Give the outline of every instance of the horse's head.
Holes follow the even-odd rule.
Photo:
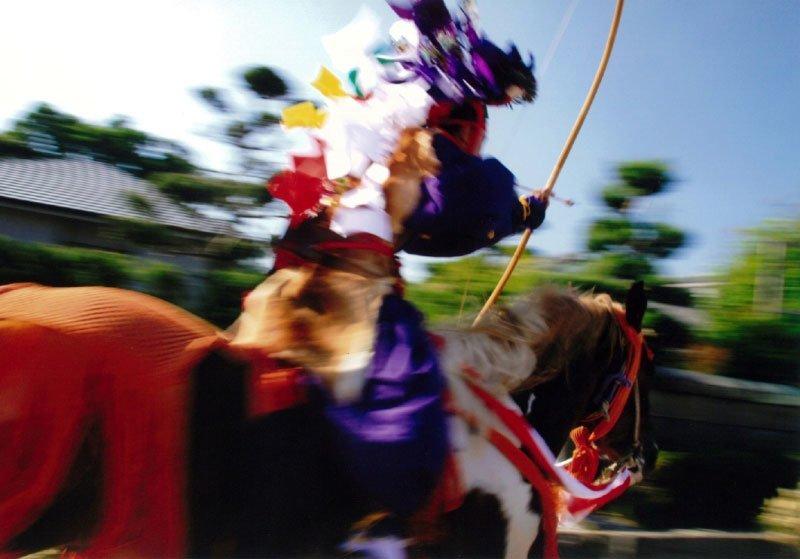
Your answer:
[[[646,473],[655,466],[658,450],[651,428],[649,393],[654,370],[652,353],[645,343],[641,334],[643,317],[648,305],[643,282],[633,283],[626,296],[624,310],[618,316],[619,326],[625,336],[625,357],[617,375],[601,377],[605,392],[598,392],[603,417],[583,421],[590,430],[609,413],[608,405],[613,407],[615,397],[621,398],[621,410],[614,423],[609,426],[607,434],[597,439],[595,445],[612,464],[642,465]],[[630,383],[627,397],[618,391]],[[630,382],[625,380],[626,375]]]
[[[535,308],[548,328],[533,340],[537,363],[532,375],[516,392],[515,399],[554,452],[558,452],[566,442],[569,434],[585,437],[592,433],[591,443],[599,452],[603,460],[613,465],[643,463],[645,471],[655,464],[657,448],[652,438],[649,417],[649,391],[653,368],[651,355],[641,338],[641,325],[647,302],[642,282],[636,282],[628,293],[624,307],[614,302],[606,295],[581,295],[573,290],[549,289],[535,294]]]

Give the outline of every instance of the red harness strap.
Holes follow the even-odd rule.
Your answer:
[[[544,546],[543,555],[545,559],[558,559],[558,552],[557,529],[558,521],[557,516],[558,504],[553,486],[544,476],[542,472],[523,451],[518,448],[509,438],[492,428],[488,434],[488,440],[510,461],[532,486],[540,497],[541,513],[540,529],[544,538]]]
[[[486,438],[511,462],[530,484],[539,496],[541,507],[541,518],[540,529],[544,538],[544,559],[554,559],[558,557],[557,536],[558,517],[557,519],[558,503],[553,483],[557,481],[550,471],[552,466],[544,456],[530,434],[529,425],[524,417],[504,405],[470,378],[477,375],[474,370],[466,369],[465,381],[468,388],[519,440],[527,453],[522,450],[506,436],[493,428],[486,431]],[[461,411],[460,415],[469,423],[474,423],[474,419]]]
[[[335,241],[326,241],[315,244],[314,249],[322,252],[326,252],[334,250],[366,250],[390,257],[394,257],[395,253],[393,245],[387,241],[371,234],[364,233],[360,233],[348,238]]]
[[[558,559],[557,534],[559,504],[554,484],[557,480],[552,471],[553,466],[541,452],[539,447],[530,435],[529,426],[526,419],[504,405],[492,395],[477,384],[480,375],[472,369],[465,368],[465,382],[474,395],[520,440],[525,451],[521,450],[515,443],[502,433],[492,428],[484,432],[485,437],[523,475],[540,497],[541,509],[541,521],[540,528],[544,537],[544,559]],[[436,490],[429,506],[425,508],[417,519],[423,520],[430,525],[434,524],[438,514],[457,509],[463,503],[464,491],[457,465],[450,456],[440,486]],[[473,428],[479,432],[481,427],[474,416],[456,407],[448,397],[445,405],[449,412],[457,414]],[[431,332],[429,336],[431,342],[438,351],[444,350],[445,342],[444,338]]]
[[[363,250],[372,252],[390,258],[395,258],[395,250],[392,243],[370,233],[356,233],[350,236],[315,242],[304,243],[284,241],[275,248],[276,257],[273,269],[277,270],[287,267],[300,267],[307,264],[317,262],[325,255],[335,251]]]
[[[600,461],[601,450],[596,444],[614,428],[628,400],[631,391],[637,380],[642,360],[643,353],[648,350],[645,345],[643,335],[628,324],[624,314],[621,310],[615,316],[628,344],[628,349],[625,366],[625,378],[627,382],[619,387],[609,404],[606,417],[593,427],[579,426],[569,434],[575,446],[569,470],[578,480],[586,484],[591,484],[596,476]]]
[[[490,429],[486,435],[489,441],[511,462],[530,483],[540,496],[542,511],[541,529],[544,536],[544,555],[548,558],[558,557],[557,540],[557,510],[558,504],[553,491],[553,484],[558,482],[553,466],[530,435],[530,426],[522,415],[507,407],[491,394],[479,386],[476,380],[479,376],[475,371],[467,368],[464,377],[465,383],[471,391],[519,440],[524,451],[519,448],[507,437],[494,429]],[[608,416],[590,431],[585,427],[579,427],[571,433],[576,446],[570,469],[577,479],[588,486],[594,481],[599,463],[600,451],[595,443],[613,429],[627,402],[632,386],[636,382],[645,346],[642,335],[627,323],[624,314],[620,312],[615,315],[629,345],[625,366],[625,377],[628,382],[615,393],[608,409]],[[437,336],[432,340],[439,349],[443,348],[444,340]],[[467,422],[474,421],[469,415],[461,412]],[[614,496],[625,490],[623,486]]]

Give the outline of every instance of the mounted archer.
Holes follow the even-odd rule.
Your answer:
[[[399,250],[422,255],[460,256],[491,245],[512,234],[541,225],[547,204],[533,196],[519,198],[514,191],[515,177],[500,161],[479,156],[486,130],[486,106],[533,101],[536,91],[532,62],[524,63],[516,47],[505,53],[478,32],[474,6],[465,4],[461,17],[453,19],[441,0],[421,0],[405,5],[389,2],[403,19],[392,27],[393,51],[359,59],[349,75],[355,94],[347,94],[336,76],[324,68],[314,84],[328,99],[325,114],[305,102],[284,112],[285,125],[308,127],[316,153],[293,156],[294,169],[280,173],[269,183],[272,194],[287,201],[293,211],[289,230],[277,246],[274,272],[244,300],[242,315],[231,331],[233,345],[258,349],[270,356],[304,368],[322,378],[331,395],[331,415],[361,479],[383,505],[396,512],[407,513],[418,508],[438,481],[448,450],[440,367],[417,310],[403,299],[395,254]],[[369,411],[377,409],[392,414],[405,448],[389,476],[382,472],[381,456],[395,443],[376,434],[387,432]],[[351,38],[370,34],[366,29],[351,29],[324,39],[332,59],[341,59],[339,51],[352,52]]]
[[[404,4],[389,2],[397,14],[406,19],[395,26],[401,29],[394,38],[395,47],[403,52],[397,63],[416,77],[427,82],[433,101],[423,130],[405,132],[400,144],[390,163],[390,177],[385,186],[387,211],[391,216],[398,247],[410,253],[433,256],[459,256],[496,243],[501,239],[527,227],[536,228],[543,221],[546,204],[534,196],[516,197],[514,175],[496,159],[482,159],[480,155],[486,134],[487,106],[534,102],[537,90],[532,57],[526,64],[514,45],[506,53],[479,32],[475,3],[463,3],[461,18],[453,19],[441,0],[423,0]],[[414,166],[421,171],[414,177]],[[436,167],[437,173],[425,172]]]
[[[509,232],[541,224],[552,179],[540,203],[534,196],[515,201],[512,174],[496,160],[480,158],[487,105],[534,99],[532,64],[524,64],[515,48],[505,54],[478,33],[473,3],[464,4],[464,18],[452,19],[441,0],[419,0],[392,5],[405,20],[393,28],[396,56],[382,59],[370,83],[370,59],[350,75],[356,96],[348,95],[331,72],[322,72],[315,85],[330,98],[327,115],[307,103],[287,110],[286,121],[313,128],[317,154],[293,157],[294,169],[275,176],[269,188],[293,207],[289,231],[278,247],[274,273],[245,299],[243,315],[227,335],[153,298],[105,288],[50,289],[32,285],[0,286],[0,347],[8,348],[0,377],[12,404],[4,428],[13,434],[5,453],[18,458],[3,472],[9,491],[0,498],[0,548],[14,552],[40,547],[42,534],[88,555],[166,555],[307,556],[335,549],[397,557],[414,545],[428,555],[527,557],[537,530],[542,532],[544,557],[557,556],[555,484],[564,491],[562,513],[581,516],[618,495],[639,477],[656,452],[648,442],[648,377],[653,365],[640,331],[646,300],[641,282],[633,285],[624,308],[604,296],[581,296],[571,291],[540,290],[508,309],[498,309],[465,331],[427,333],[418,312],[403,299],[394,253],[401,247],[422,254],[460,255],[498,241]],[[351,521],[377,509],[392,511],[396,529],[377,543],[369,530],[338,548]],[[104,505],[92,524],[75,515],[58,516],[76,500],[85,504],[86,491]],[[572,428],[577,452],[567,472],[553,458]],[[533,430],[510,398],[511,389],[540,426],[542,435]],[[424,527],[445,533],[428,540]],[[614,462],[604,473],[600,469],[602,459]]]

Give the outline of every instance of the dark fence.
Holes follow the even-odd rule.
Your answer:
[[[660,368],[655,376],[651,393],[652,416],[659,446],[664,450],[696,452],[707,451],[743,451],[787,454],[800,452],[800,389],[791,386],[749,381],[668,368]]]

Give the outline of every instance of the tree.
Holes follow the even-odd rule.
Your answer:
[[[265,203],[272,199],[263,184],[257,183],[241,182],[214,178],[195,174],[175,173],[156,173],[148,176],[148,180],[153,183],[164,193],[178,201],[186,203],[205,203],[234,209],[235,203],[231,201],[245,199],[260,203]]]
[[[272,199],[261,183],[251,183],[219,179],[199,174],[197,169],[189,160],[189,151],[178,143],[153,136],[132,127],[129,118],[115,115],[106,126],[86,123],[74,116],[57,110],[43,102],[15,123],[11,132],[0,135],[0,156],[27,157],[43,156],[47,157],[80,156],[114,165],[123,170],[147,179],[176,201],[183,203],[207,203],[235,212],[249,209]],[[141,201],[129,200],[131,204],[141,210]]]
[[[237,91],[233,92],[211,87],[203,87],[196,90],[196,95],[206,106],[219,115],[220,121],[209,134],[214,139],[230,146],[234,149],[237,158],[235,173],[241,176],[263,181],[274,173],[276,165],[270,154],[276,151],[280,144],[280,137],[276,132],[280,121],[279,110],[289,99],[291,89],[287,81],[277,70],[264,66],[255,66],[244,71],[241,76],[241,84]],[[232,99],[241,99],[238,104]]]
[[[250,90],[265,99],[272,99],[286,96],[289,92],[289,88],[285,80],[274,70],[265,66],[258,66],[248,69],[243,73],[243,77]]]
[[[720,367],[720,372],[731,376],[791,384],[800,383],[800,219],[769,222],[749,232],[745,240],[743,252],[724,274],[723,283],[718,296],[705,302],[713,323],[708,331],[711,341],[726,349],[727,356]]]
[[[37,155],[35,151],[30,148],[24,141],[8,133],[0,133],[0,157],[12,157],[23,158],[34,157]]]
[[[185,173],[194,171],[195,167],[189,160],[189,152],[177,143],[150,135],[130,127],[127,119],[116,116],[108,126],[85,123],[72,115],[59,111],[47,104],[41,103],[15,123],[12,131],[7,136],[20,142],[35,153],[42,156],[59,157],[67,155],[80,155],[95,160],[112,164],[133,174],[144,176],[156,172],[172,172]]]
[[[610,216],[601,218],[594,222],[590,229],[587,241],[587,248],[598,256],[588,265],[589,271],[598,275],[629,279],[637,279],[653,276],[656,272],[653,260],[667,258],[685,243],[685,236],[683,232],[667,224],[637,221],[631,218],[631,210],[638,199],[663,192],[673,180],[664,164],[656,162],[632,162],[619,165],[616,170],[617,181],[603,190],[602,198],[609,210]]]
[[[652,223],[634,219],[633,213],[637,200],[664,192],[673,181],[665,164],[652,161],[638,161],[618,164],[614,182],[602,190],[601,197],[608,209],[608,215],[598,218],[590,227],[587,239],[587,249],[595,255],[587,262],[584,272],[591,277],[631,280],[643,279],[647,282],[651,299],[669,304],[691,305],[691,298],[687,292],[666,286],[659,280],[655,261],[668,257],[685,244],[686,239],[683,231],[664,223]],[[656,309],[651,309],[645,318],[645,327],[655,332],[656,336],[650,340],[652,347],[658,351],[662,361],[682,361],[682,355],[668,350],[685,347],[692,340],[689,327],[667,314]]]

